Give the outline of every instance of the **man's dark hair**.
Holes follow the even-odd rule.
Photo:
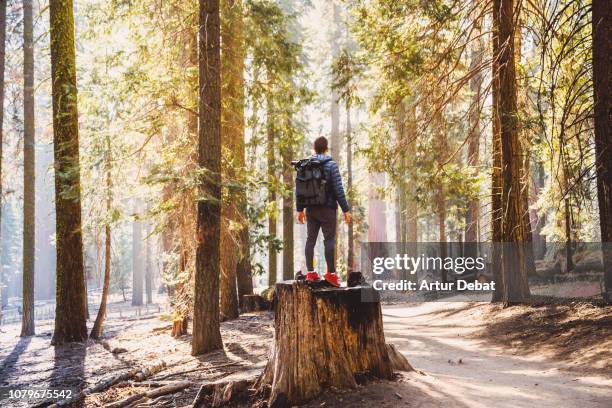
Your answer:
[[[323,136],[319,136],[314,142],[314,149],[316,154],[324,154],[328,149],[328,141],[326,137]]]

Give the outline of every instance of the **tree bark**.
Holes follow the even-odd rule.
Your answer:
[[[612,3],[606,0],[593,0],[592,5],[593,65],[594,105],[594,114],[597,180],[601,236],[603,246],[604,282],[605,287],[604,298],[608,303],[612,303],[612,164],[610,156],[612,150],[612,74],[610,70],[612,63]]]
[[[352,162],[352,134],[350,112],[350,105],[347,101],[346,106],[346,144],[347,166],[347,191],[349,202],[353,202],[353,185]],[[348,239],[347,270],[347,277],[350,272],[354,271],[356,267],[355,262],[354,239],[354,227],[353,220],[352,217],[348,225],[348,234],[347,241]]]
[[[493,6],[498,9],[493,25],[499,36],[499,53],[497,57],[499,65],[499,112],[501,143],[501,150],[502,206],[504,210],[502,221],[502,236],[503,294],[502,299],[505,304],[523,302],[529,299],[530,295],[527,277],[526,262],[526,232],[524,228],[524,215],[522,198],[523,188],[521,169],[523,161],[522,151],[519,138],[516,77],[515,67],[514,36],[515,25],[514,21],[515,9],[514,0],[494,0]]]
[[[294,204],[294,177],[293,170],[291,163],[293,152],[292,140],[285,140],[281,148],[283,181],[284,185],[283,204],[283,280],[291,280],[294,276],[294,219],[293,214]]]
[[[203,354],[223,347],[220,331],[219,318],[220,235],[221,231],[220,209],[221,197],[221,96],[220,27],[219,0],[199,0],[199,117],[198,164],[205,173],[199,182],[200,197],[207,197],[198,199],[196,264],[192,348],[192,355]]]
[[[24,204],[23,223],[23,307],[21,337],[35,335],[34,308],[34,282],[35,260],[35,147],[34,84],[33,30],[33,7],[32,0],[23,0],[24,23],[23,44],[24,62],[24,184],[23,200]]]
[[[501,169],[502,165],[501,148],[501,139],[499,115],[500,92],[499,87],[499,63],[498,59],[493,57],[492,66],[492,158],[493,164],[491,178],[491,214],[492,234],[491,238],[492,244],[492,265],[493,279],[496,284],[495,289],[492,295],[492,302],[501,302],[504,292],[503,288],[502,267],[501,259],[502,255],[501,249],[502,233],[502,188]],[[492,45],[494,57],[499,54],[499,32],[494,28],[492,34]],[[499,7],[493,7],[493,22],[498,20]]]
[[[275,157],[276,131],[274,121],[274,106],[272,96],[268,94],[267,99],[267,154],[268,188],[268,196],[267,200],[268,208],[270,212],[268,222],[268,234],[270,240],[268,246],[268,282],[269,286],[275,285],[277,278],[277,252],[272,240],[276,239],[277,233],[277,224],[276,207],[277,201],[275,171]]]
[[[256,384],[256,389],[271,386],[269,406],[291,406],[304,403],[318,395],[324,386],[342,389],[353,389],[357,387],[357,377],[367,375],[389,380],[393,377],[394,366],[389,353],[392,348],[386,346],[383,329],[381,308],[378,293],[369,287],[340,288],[336,289],[312,287],[302,281],[290,281],[276,284],[275,328],[274,343],[268,363]],[[400,360],[404,369],[410,366],[400,354],[393,354],[394,360]]]
[[[56,316],[53,343],[58,344],[74,341],[82,341],[87,338],[86,315],[86,297],[81,220],[81,201],[76,71],[73,4],[73,0],[51,0],[49,4],[50,16],[50,34],[51,56],[55,175],[56,219],[57,274],[56,285]]]
[[[111,262],[111,228],[112,190],[112,182],[111,171],[112,167],[111,156],[111,146],[110,135],[107,135],[106,140],[105,165],[106,179],[106,216],[107,218],[105,226],[105,247],[104,270],[104,275],[101,299],[95,322],[90,333],[90,337],[94,339],[99,339],[102,334],[102,329],[105,317],[110,286]]]

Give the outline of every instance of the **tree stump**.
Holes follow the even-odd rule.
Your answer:
[[[188,328],[188,320],[187,316],[182,318],[176,318],[173,320],[172,331],[171,336],[176,338],[187,334]]]
[[[339,389],[351,389],[357,386],[356,377],[370,376],[389,380],[393,378],[393,369],[396,364],[400,370],[410,366],[401,354],[395,353],[392,360],[388,352],[395,350],[386,346],[383,329],[381,308],[378,293],[370,287],[363,286],[336,288],[325,287],[325,283],[314,284],[301,281],[286,281],[276,284],[275,321],[275,340],[268,363],[256,385],[260,392],[269,388],[269,407],[279,407],[301,404],[317,396],[324,387],[335,387]]]
[[[253,294],[253,295],[247,294],[249,295],[243,295],[240,299],[240,309],[241,313],[247,313],[261,311],[270,310],[270,302],[266,301],[262,296]]]

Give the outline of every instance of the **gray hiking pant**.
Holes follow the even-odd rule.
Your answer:
[[[310,207],[306,209],[307,227],[307,236],[305,250],[306,264],[308,271],[314,271],[313,259],[315,247],[320,228],[323,232],[325,260],[327,265],[327,271],[335,274],[335,249],[336,227],[336,209],[322,206]]]

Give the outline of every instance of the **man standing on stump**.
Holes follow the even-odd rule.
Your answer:
[[[324,277],[332,285],[339,287],[340,285],[335,266],[336,222],[338,205],[342,208],[345,224],[350,223],[351,217],[349,205],[346,198],[338,165],[328,154],[328,140],[322,136],[315,140],[314,145],[315,154],[308,160],[318,161],[323,172],[323,177],[325,189],[325,198],[322,204],[306,204],[297,198],[297,221],[302,224],[306,221],[307,225],[307,238],[305,248],[307,272],[306,279],[310,281],[317,281],[321,279],[314,269],[313,259],[314,251],[320,228],[323,232],[326,264],[327,264],[327,272]]]

